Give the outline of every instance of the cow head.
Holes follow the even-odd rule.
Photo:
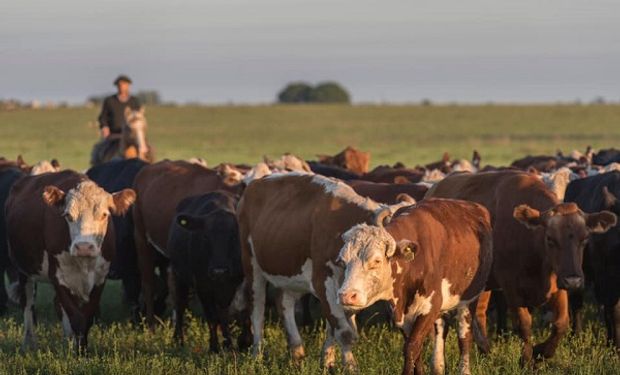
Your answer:
[[[124,113],[125,119],[125,125],[123,128],[123,137],[127,145],[133,145],[137,147],[138,154],[137,156],[143,159],[146,159],[146,154],[148,151],[148,146],[146,140],[146,132],[147,124],[145,116],[145,109],[143,106],[138,110],[134,110],[127,106]]]
[[[74,256],[86,256],[95,257],[101,253],[101,247],[108,228],[109,214],[123,215],[135,201],[136,193],[129,188],[113,194],[107,193],[94,182],[88,180],[81,182],[66,193],[54,185],[45,187],[43,194],[43,200],[49,206],[58,208],[68,225],[71,242],[69,253]]]
[[[200,272],[206,271],[205,276],[214,281],[227,280],[241,276],[241,255],[237,221],[234,213],[224,210],[219,210],[204,216],[198,216],[183,214],[177,215],[176,220],[177,224],[194,234],[198,246],[190,249],[190,266],[196,266],[196,270]]]
[[[393,237],[381,226],[372,226],[365,224],[358,224],[343,234],[344,245],[341,250],[337,259],[337,264],[345,269],[344,280],[338,294],[340,302],[346,310],[360,310],[382,299],[388,299],[392,296],[393,284],[392,271],[389,259],[394,256],[398,248],[402,247],[413,250],[413,245],[402,243],[397,244]]]
[[[544,231],[544,238],[546,250],[551,258],[551,262],[557,275],[558,288],[566,289],[576,289],[584,287],[584,277],[582,266],[584,248],[591,234],[597,234],[604,233],[612,227],[616,225],[617,219],[616,215],[609,211],[587,214],[581,211],[575,203],[562,203],[542,213],[537,210],[526,205],[517,206],[513,213],[513,217],[530,229],[539,229]]]

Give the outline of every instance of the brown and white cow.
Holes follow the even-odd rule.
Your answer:
[[[135,178],[133,187],[138,196],[133,211],[136,249],[141,278],[142,293],[145,305],[147,322],[151,327],[154,322],[155,267],[159,266],[159,270],[162,275],[167,272],[169,254],[167,247],[169,232],[172,221],[176,214],[177,205],[185,198],[218,190],[224,190],[235,193],[239,193],[240,185],[231,186],[225,183],[225,177],[219,175],[217,171],[185,161],[172,161],[167,160],[143,167]]]
[[[87,347],[87,335],[98,307],[106,276],[115,251],[113,226],[109,215],[123,215],[135,200],[135,192],[129,189],[110,195],[84,175],[71,171],[24,177],[13,185],[6,206],[7,231],[11,258],[19,271],[19,288],[21,305],[24,310],[24,347],[34,347],[36,343],[34,331],[34,282],[39,279],[49,281],[53,285],[62,315],[62,325],[66,336],[75,338],[78,350]]]
[[[334,263],[343,244],[341,234],[356,224],[372,222],[375,215],[387,207],[358,195],[346,184],[323,176],[291,173],[270,176],[254,181],[248,185],[239,204],[238,213],[242,251],[242,261],[246,278],[246,295],[250,311],[254,338],[253,353],[257,356],[262,350],[262,346],[266,284],[270,283],[282,291],[281,308],[291,353],[295,361],[304,357],[304,349],[295,320],[294,308],[296,299],[307,293],[311,293],[319,299],[323,314],[327,321],[327,338],[322,351],[323,364],[329,369],[335,365],[335,343],[340,344],[344,364],[351,369],[357,367],[351,349],[357,335],[351,316],[345,312],[337,300],[337,292],[344,271]]]
[[[322,155],[317,155],[320,163],[327,165],[332,165],[340,167],[357,174],[362,175],[368,172],[370,163],[370,153],[362,151],[348,145],[344,150],[334,156]]]
[[[422,200],[428,189],[428,186],[421,184],[416,184],[406,183],[402,184],[382,183],[377,183],[361,180],[353,180],[347,182],[355,191],[359,195],[370,198],[380,203],[393,204],[399,203],[403,194],[405,194],[416,200]]]
[[[470,200],[481,204],[487,208],[491,214],[493,227],[494,264],[487,288],[492,289],[502,289],[509,307],[516,318],[516,326],[523,341],[522,364],[529,362],[534,358],[553,356],[558,345],[569,325],[567,290],[583,287],[583,275],[582,264],[584,245],[592,233],[603,233],[616,224],[616,216],[608,211],[585,214],[573,203],[561,203],[553,192],[536,176],[518,171],[499,171],[474,174],[461,174],[449,176],[431,188],[426,196]],[[552,333],[545,342],[534,347],[531,341],[532,318],[529,310],[546,302],[550,303],[554,315]],[[486,311],[490,296],[489,290],[481,296],[478,303],[477,316],[482,332],[486,334]]]
[[[429,199],[398,211],[384,228],[381,219],[374,225],[358,224],[342,235],[345,243],[337,260],[345,269],[345,279],[339,291],[339,298],[346,311],[355,311],[367,307],[379,300],[386,300],[392,305],[394,323],[403,330],[405,341],[403,352],[405,357],[403,374],[413,373],[415,364],[417,374],[421,369],[420,356],[424,339],[435,326],[435,349],[433,359],[433,373],[444,373],[444,342],[446,333],[442,313],[457,309],[459,327],[458,334],[461,357],[460,371],[464,374],[469,374],[469,354],[472,338],[469,304],[483,292],[491,269],[492,261],[491,227],[489,213],[483,206],[469,202],[445,199]]]

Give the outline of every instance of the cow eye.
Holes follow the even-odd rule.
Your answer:
[[[104,212],[102,215],[102,219],[107,219],[109,217],[109,213],[108,212]]]
[[[62,217],[69,221],[69,222],[73,222],[74,221],[72,217],[68,212],[64,212],[62,215]]]
[[[335,263],[338,267],[345,268],[345,264],[343,260],[340,258],[338,258],[335,262]]]

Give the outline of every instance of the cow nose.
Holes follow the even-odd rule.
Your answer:
[[[96,250],[95,245],[89,242],[78,242],[74,244],[75,252],[78,256],[92,256],[95,252]]]
[[[561,282],[559,286],[564,289],[579,289],[583,287],[583,278],[579,276],[569,276],[561,279]]]
[[[343,291],[339,293],[339,295],[340,301],[342,305],[359,305],[359,295],[357,291],[353,290],[351,291]]]
[[[221,278],[226,275],[228,274],[228,268],[213,268],[208,271],[210,278],[215,279]]]

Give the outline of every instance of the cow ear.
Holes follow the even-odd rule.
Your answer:
[[[409,261],[413,261],[417,252],[419,247],[417,243],[413,241],[404,239],[398,242],[396,246],[398,250],[405,260]]]
[[[176,217],[176,221],[178,225],[188,230],[192,231],[199,230],[204,228],[204,219],[200,217],[193,216],[184,214],[181,214]]]
[[[125,106],[124,115],[125,119],[127,119],[132,115],[133,109],[131,107],[127,106],[126,108]]]
[[[56,159],[52,159],[50,163],[51,163],[52,167],[57,171],[59,171],[61,166],[60,165],[59,161]]]
[[[586,224],[591,234],[592,233],[599,234],[607,232],[611,228],[616,225],[617,221],[617,216],[613,213],[609,211],[601,211],[601,212],[590,214],[586,214]]]
[[[63,207],[65,203],[65,192],[55,186],[50,185],[45,187],[42,196],[43,200],[48,206],[53,207]]]
[[[136,194],[134,190],[130,189],[126,189],[112,194],[112,199],[111,210],[114,215],[124,215],[135,201],[136,199]]]
[[[524,204],[516,207],[513,212],[513,217],[527,227],[531,229],[544,225],[544,222],[539,211]]]
[[[602,188],[603,199],[604,198],[605,207],[607,208],[611,208],[615,205],[617,201],[617,197],[612,193],[608,190],[607,185]]]

